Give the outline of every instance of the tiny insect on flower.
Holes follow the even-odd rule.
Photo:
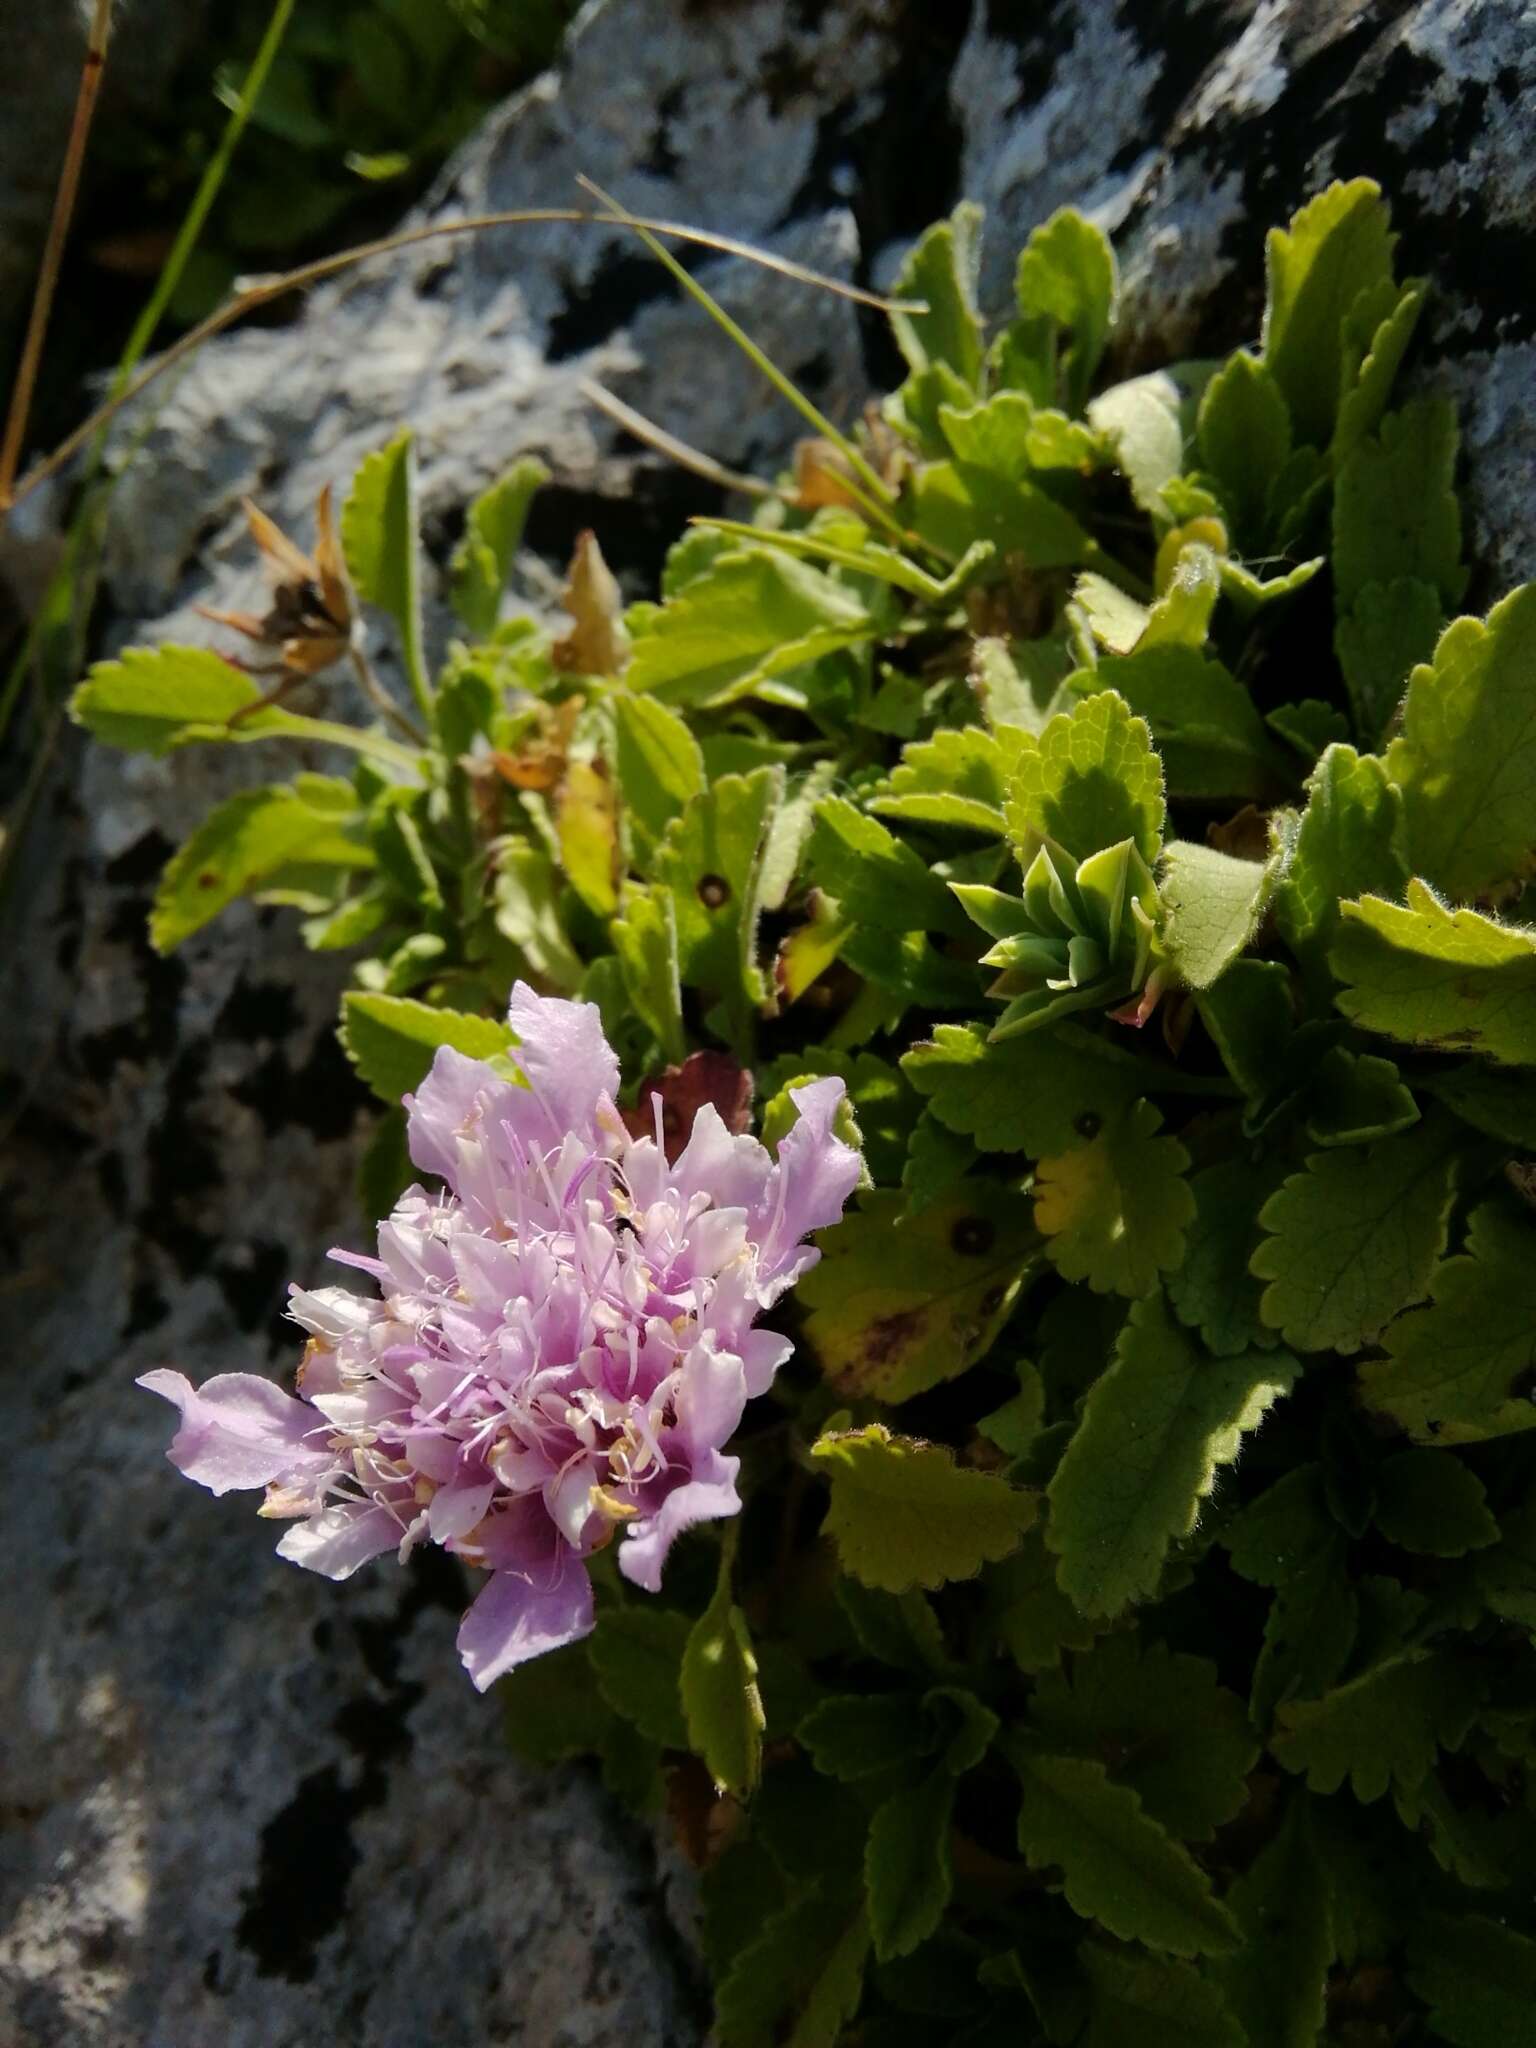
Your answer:
[[[199,1387],[164,1369],[138,1381],[182,1411],[170,1461],[211,1491],[265,1487],[264,1515],[290,1520],[279,1554],[338,1580],[381,1552],[434,1541],[490,1574],[459,1630],[460,1657],[480,1689],[525,1660],[585,1635],[593,1625],[593,1595],[583,1560],[617,1537],[619,1568],[633,1584],[655,1592],[670,1544],[690,1525],[736,1513],[738,1460],[723,1451],[749,1399],[764,1392],[793,1347],[754,1322],[818,1260],[805,1236],[838,1220],[860,1174],[859,1154],[832,1134],[844,1084],[825,1078],[791,1091],[800,1115],[773,1157],[754,1137],[731,1133],[710,1101],[696,1109],[688,1142],[670,1162],[663,1134],[632,1136],[614,1104],[620,1074],[594,1006],[538,996],[520,983],[509,1006],[522,1082],[445,1047],[407,1111],[412,1160],[445,1189],[410,1188],[378,1230],[378,1257],[333,1253],[377,1282],[377,1300],[336,1288],[292,1291],[291,1314],[310,1333],[294,1397],[255,1375],[221,1375]]]

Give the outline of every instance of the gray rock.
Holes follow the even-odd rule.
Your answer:
[[[348,1188],[366,1117],[329,1032],[341,970],[301,954],[289,924],[241,910],[163,963],[143,943],[144,900],[165,849],[219,793],[264,771],[250,749],[158,764],[74,751],[31,837],[7,957],[25,959],[4,1018],[15,1130],[8,1152],[5,1539],[10,1613],[0,1652],[3,1793],[0,2036],[54,2048],[280,2048],[325,2035],[369,2048],[509,2043],[687,2044],[701,2034],[695,1975],[664,1911],[652,1849],[577,1772],[537,1779],[516,1768],[452,1657],[452,1574],[387,1567],[337,1589],[273,1562],[266,1525],[177,1481],[159,1460],[170,1417],[130,1383],[146,1367],[284,1370],[293,1350],[276,1317],[287,1276],[316,1277],[328,1243],[359,1236]],[[1085,202],[1118,234],[1134,316],[1123,364],[1232,346],[1257,325],[1264,231],[1330,175],[1374,171],[1395,195],[1407,266],[1440,281],[1426,366],[1462,403],[1482,598],[1536,567],[1531,189],[1536,173],[1536,9],[1488,0],[1143,7],[1103,0],[933,9],[916,0],[614,0],[585,14],[562,71],[505,108],[450,166],[429,205],[438,216],[569,202],[584,171],[634,206],[713,226],[825,269],[885,280],[904,241],[966,191],[988,204],[984,294],[1004,305],[1017,242],[1059,202]],[[121,486],[109,568],[110,641],[207,633],[188,607],[248,597],[252,574],[237,503],[247,490],[302,532],[315,496],[407,418],[419,431],[430,543],[441,559],[465,497],[521,451],[544,452],[558,476],[536,511],[530,544],[555,566],[586,524],[638,589],[682,519],[718,494],[625,440],[581,396],[589,377],[727,464],[759,468],[784,456],[797,421],[617,230],[559,225],[427,243],[318,292],[292,327],[231,336],[160,394],[146,449]],[[770,352],[844,419],[890,365],[877,333],[845,302],[712,257],[700,272]]]

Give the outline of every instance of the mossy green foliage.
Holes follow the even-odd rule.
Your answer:
[[[704,1868],[705,1938],[724,2044],[1182,2044],[1259,2048],[1536,2041],[1536,939],[1525,900],[1536,830],[1536,592],[1451,622],[1464,586],[1451,411],[1435,397],[1392,403],[1423,287],[1398,281],[1382,197],[1363,180],[1329,189],[1272,240],[1263,347],[1110,385],[1117,275],[1105,240],[1073,213],[1038,230],[1020,262],[1017,317],[989,335],[974,310],[974,213],[929,231],[901,283],[930,308],[897,323],[909,374],[854,466],[822,447],[746,526],[705,523],[677,542],[657,601],[619,607],[576,577],[574,634],[501,610],[531,478],[519,472],[472,509],[454,581],[466,634],[431,681],[421,651],[408,442],[363,472],[342,525],[360,593],[395,622],[423,721],[419,742],[270,705],[204,651],[136,652],[93,672],[75,709],[106,740],[147,749],[297,736],[352,747],[355,772],[244,793],[167,868],[153,934],[170,947],[241,893],[298,907],[309,942],[353,955],[344,1037],[364,1076],[393,1104],[440,1041],[496,1058],[511,977],[597,1001],[637,1078],[711,1046],[755,1069],[770,1141],[798,1076],[843,1075],[870,1178],[789,1312],[800,1355],[746,1421],[740,1541],[685,1544],[663,1606],[601,1571],[597,1635],[507,1683],[512,1740],[535,1759],[594,1751],[617,1793],[673,1812]],[[386,1196],[399,1148],[381,1141],[370,1170]]]

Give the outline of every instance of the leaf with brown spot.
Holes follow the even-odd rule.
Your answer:
[[[904,1204],[900,1191],[874,1190],[840,1224],[819,1236],[824,1259],[798,1289],[809,1312],[806,1335],[828,1379],[842,1396],[899,1402],[964,1371],[985,1353],[1010,1310],[1027,1267],[1039,1248],[1026,1197],[996,1181],[970,1180],[917,1216],[898,1223]]]

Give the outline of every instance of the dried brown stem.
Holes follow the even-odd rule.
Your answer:
[[[0,513],[14,502],[12,487],[17,471],[87,145],[102,80],[111,30],[111,0],[95,0],[72,124],[41,261],[28,324],[0,447]]]
[[[168,347],[144,371],[102,405],[46,457],[35,463],[10,493],[0,494],[0,516],[68,463],[99,430],[152,383],[214,336],[250,313],[293,291],[304,289],[370,259],[433,239],[507,226],[541,224],[615,225],[613,215],[576,208],[537,208],[470,216],[451,221],[429,223],[305,264],[287,272],[250,281],[231,300]],[[623,224],[749,260],[787,277],[884,312],[926,309],[922,302],[893,300],[832,278],[733,238],[668,222],[625,215]]]

